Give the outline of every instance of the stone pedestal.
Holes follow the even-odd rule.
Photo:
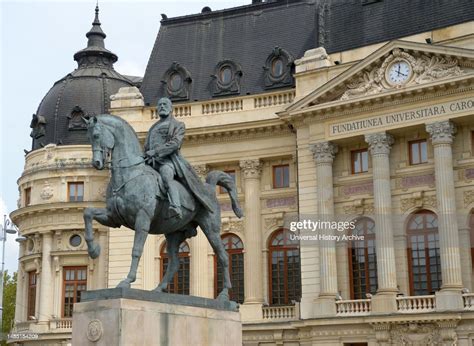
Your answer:
[[[130,289],[116,288],[82,292],[82,302],[74,305],[72,340],[72,345],[163,345],[242,345],[242,328],[240,314],[235,307],[235,303],[225,303],[211,299]]]

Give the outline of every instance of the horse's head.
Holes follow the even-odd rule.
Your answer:
[[[111,131],[105,125],[100,122],[96,116],[92,116],[89,120],[85,119],[83,120],[87,123],[88,131],[88,137],[91,144],[93,153],[92,164],[96,169],[101,170],[105,167],[105,163],[108,155],[114,147],[114,137]]]

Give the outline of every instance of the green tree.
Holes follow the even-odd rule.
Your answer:
[[[6,338],[11,329],[13,325],[14,318],[15,312],[16,294],[17,278],[17,272],[13,272],[13,276],[10,276],[7,270],[4,273],[4,278],[3,301],[3,315],[2,332],[5,337],[2,341],[2,345],[6,345]]]

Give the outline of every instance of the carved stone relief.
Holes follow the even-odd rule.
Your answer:
[[[385,79],[385,73],[390,64],[397,61],[404,60],[410,64],[413,71],[413,77],[403,86],[410,85],[422,84],[445,78],[457,76],[466,73],[461,68],[457,59],[447,57],[433,56],[426,54],[412,54],[396,48],[392,52],[379,66],[368,71],[364,71],[355,79],[347,83],[347,89],[340,98],[340,100],[347,100],[356,97],[367,96],[402,87],[402,85],[390,85]]]

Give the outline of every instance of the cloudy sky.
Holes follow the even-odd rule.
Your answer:
[[[24,149],[31,149],[31,143],[29,123],[41,100],[55,82],[76,68],[76,63],[73,59],[73,54],[86,46],[87,40],[85,34],[91,27],[94,16],[96,0],[80,1],[17,1],[0,0],[0,33],[1,37],[0,72],[0,131],[1,135],[0,208],[0,218],[16,209],[18,194],[16,182],[22,172],[24,164]],[[250,4],[252,0],[195,0],[173,1],[154,0],[142,1],[113,1],[99,0],[101,27],[107,35],[105,47],[118,55],[119,59],[115,66],[116,70],[123,74],[143,76],[150,53],[157,34],[162,12],[171,17],[199,13],[205,5],[214,10]],[[10,271],[17,269],[18,246],[14,240],[16,236],[9,235],[5,255],[5,267]]]

